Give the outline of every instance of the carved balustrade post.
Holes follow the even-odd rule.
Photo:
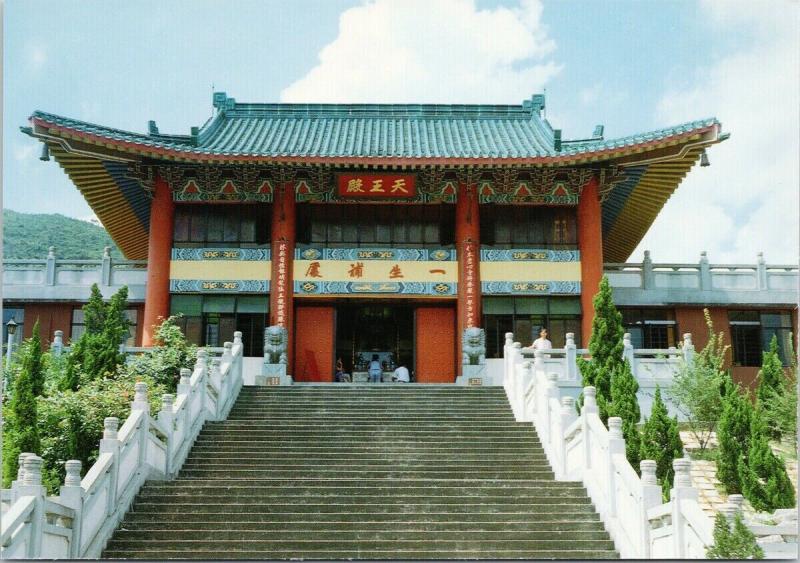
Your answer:
[[[563,438],[559,433],[560,412],[559,399],[558,377],[557,373],[552,372],[547,374],[546,378],[544,404],[543,420],[545,424],[547,438],[552,448],[557,446],[558,441]]]
[[[43,528],[45,523],[44,504],[46,497],[46,490],[42,484],[42,469],[43,459],[36,455],[28,455],[23,459],[24,468],[21,482],[18,486],[18,497],[34,496],[34,507],[30,517],[30,534],[26,557],[32,559],[41,557]]]
[[[112,274],[110,250],[110,246],[105,246],[103,251],[101,269],[101,285],[107,286],[111,285],[112,278],[111,274]]]
[[[568,381],[577,381],[578,370],[577,363],[577,350],[574,338],[574,333],[568,332],[566,335],[565,354],[566,370],[566,376]]]
[[[54,337],[50,348],[52,354],[56,357],[60,357],[63,351],[63,331],[57,329],[54,333]]]
[[[640,516],[641,532],[640,540],[641,544],[641,551],[636,555],[643,559],[649,559],[651,556],[650,531],[650,525],[648,517],[648,510],[661,504],[662,498],[662,487],[658,484],[656,475],[657,463],[653,460],[643,460],[640,462],[641,478],[641,512]]]
[[[45,280],[46,285],[55,286],[56,278],[56,266],[55,247],[50,245],[46,259]]]
[[[117,417],[106,417],[104,420],[104,428],[103,437],[100,441],[99,452],[111,454],[112,458],[111,470],[109,474],[110,480],[108,499],[106,510],[108,515],[112,514],[115,508],[116,502],[116,494],[118,486],[118,480],[120,472],[120,442],[118,438],[119,420]],[[140,441],[140,457],[142,447]]]
[[[589,422],[589,417],[598,415],[598,408],[596,400],[596,388],[592,386],[587,386],[583,388],[583,403],[581,411],[581,416],[583,451],[583,466],[585,474],[588,474],[593,466],[591,452],[591,442]],[[586,475],[584,475],[584,482],[586,479]]]
[[[695,348],[693,344],[692,337],[692,333],[683,333],[683,341],[682,350],[684,361],[687,366],[692,366],[695,352]]]
[[[758,252],[757,257],[757,288],[760,290],[765,290],[769,289],[766,264],[764,259],[763,252]]]
[[[649,250],[645,250],[642,265],[642,289],[651,289],[655,287],[655,279],[652,259],[651,258],[651,254]]]
[[[175,421],[174,406],[174,395],[170,394],[163,394],[161,408],[158,414],[158,421],[164,428],[166,432],[166,447],[164,467],[164,472],[165,478],[169,478],[172,474],[171,462],[173,451],[178,446],[174,442]]]
[[[699,266],[700,284],[700,289],[704,291],[712,290],[710,266],[706,250],[702,251]]]
[[[573,397],[567,396],[563,396],[560,401],[559,426],[560,428],[558,440],[560,463],[562,471],[562,479],[569,479],[569,469],[567,465],[567,446],[565,438],[566,431],[577,418],[577,414],[575,410],[575,401]]]
[[[625,458],[625,443],[622,432],[622,419],[619,417],[609,417],[608,422],[608,458],[605,460],[607,471],[606,487],[608,500],[608,517],[617,517],[616,496],[616,473],[614,467],[614,456],[620,454]]]
[[[673,460],[674,480],[671,492],[673,536],[673,557],[678,558],[686,558],[686,552],[685,537],[686,539],[685,520],[682,510],[682,505],[684,501],[691,500],[697,501],[698,495],[697,490],[692,487],[690,474],[691,460],[683,458]]]
[[[71,527],[72,531],[68,558],[72,559],[78,559],[81,555],[80,551],[82,520],[83,496],[83,492],[80,475],[82,464],[80,460],[69,460],[65,462],[66,474],[64,484],[60,489],[59,499],[61,504],[73,509],[76,512]]]

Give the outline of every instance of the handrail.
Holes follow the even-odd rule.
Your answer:
[[[130,413],[120,428],[118,418],[105,418],[99,457],[81,480],[79,460],[66,461],[66,478],[58,496],[48,497],[41,483],[41,458],[31,453],[21,454],[22,463],[17,481],[2,496],[12,503],[2,518],[3,531],[1,547],[3,558],[44,558],[57,559],[98,558],[111,535],[130,507],[134,498],[147,479],[170,479],[177,475],[205,420],[225,420],[242,386],[242,333],[237,331],[232,342],[221,348],[222,355],[210,365],[206,349],[198,350],[194,370],[182,369],[176,395],[167,394],[162,397],[161,408],[156,417],[151,416],[146,383],[137,383]]]
[[[644,459],[640,464],[641,478],[627,460],[621,418],[609,417],[607,429],[599,417],[595,387],[587,386],[582,389],[584,402],[579,416],[574,410],[574,397],[561,393],[569,389],[558,373],[546,373],[552,366],[552,350],[533,350],[534,362],[529,362],[530,352],[514,342],[512,333],[507,333],[504,349],[503,385],[517,422],[532,422],[557,480],[581,481],[622,558],[655,558],[672,559],[705,558],[706,549],[713,544],[713,522],[697,504],[698,491],[691,486],[690,459],[673,460],[674,482],[669,503],[662,503],[662,490],[656,479],[656,461]],[[646,354],[682,355],[687,362],[692,362],[691,334],[686,334],[682,350],[642,350],[636,355],[627,334],[623,341],[624,357],[633,361],[634,368],[639,360],[658,362],[653,358],[640,358]],[[766,550],[776,556],[786,556],[797,541],[796,530],[791,541]],[[665,358],[674,373],[676,361]]]

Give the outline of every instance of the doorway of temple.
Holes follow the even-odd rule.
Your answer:
[[[369,380],[368,368],[371,361],[377,359],[382,368],[382,380],[388,382],[397,365],[405,365],[409,370],[414,381],[414,310],[413,306],[384,303],[338,304],[336,314],[336,331],[335,358],[342,360],[344,370],[353,382],[365,382]]]

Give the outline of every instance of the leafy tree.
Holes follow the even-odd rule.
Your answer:
[[[626,457],[631,464],[638,472],[639,468],[641,445],[641,437],[637,426],[641,416],[637,395],[639,385],[632,373],[630,363],[626,360],[616,366],[611,374],[610,389],[611,401],[608,405],[608,415],[620,417],[622,421],[622,431],[626,444]]]
[[[763,549],[757,544],[755,536],[744,523],[740,512],[735,515],[732,529],[725,516],[718,512],[715,517],[714,532],[713,530],[714,545],[706,550],[707,559],[764,559]]]
[[[38,346],[38,361],[30,357],[36,354],[36,347],[31,345],[31,339],[26,342],[16,359],[23,367],[15,377],[8,408],[4,409],[5,413],[7,430],[3,438],[3,486],[7,488],[16,477],[18,468],[18,457],[21,452],[39,453],[40,447],[39,425],[37,423],[37,404],[34,390],[36,375],[30,370],[31,366],[41,365],[41,348]]]
[[[754,415],[752,404],[747,396],[743,393],[738,385],[730,382],[726,383],[727,391],[723,399],[722,413],[720,417],[717,434],[719,444],[717,476],[729,494],[743,492],[739,472],[739,460],[748,454],[750,446],[750,438],[751,426]]]
[[[595,386],[599,413],[604,423],[608,417],[608,404],[611,400],[611,375],[623,362],[623,338],[624,332],[621,315],[614,304],[610,285],[606,276],[602,277],[598,292],[593,299],[594,317],[592,325],[592,333],[589,345],[591,361],[578,360],[584,386]]]
[[[665,499],[669,499],[669,492],[672,487],[674,476],[674,471],[672,465],[673,459],[682,457],[683,451],[683,446],[678,428],[677,416],[671,419],[668,415],[668,410],[662,399],[660,388],[657,385],[650,418],[645,420],[641,437],[641,459],[650,459],[656,461],[656,476],[662,486],[663,494]]]
[[[751,422],[750,448],[745,462],[743,457],[739,459],[738,468],[743,494],[756,510],[771,512],[778,508],[790,508],[795,506],[795,495],[794,488],[787,473],[783,460],[774,454],[769,446],[766,426],[757,409]]]
[[[156,345],[152,352],[135,357],[130,363],[120,366],[120,370],[135,375],[151,375],[155,380],[171,392],[175,390],[180,377],[180,368],[186,368],[193,369],[196,357],[197,347],[189,343],[181,330],[175,323],[176,317],[167,318],[156,328],[155,335]]]
[[[729,377],[724,367],[726,354],[729,346],[725,345],[723,332],[716,334],[707,308],[704,312],[708,333],[708,344],[695,355],[691,365],[683,363],[674,379],[669,392],[676,404],[677,408],[686,419],[691,433],[698,443],[702,452],[706,448],[711,435],[715,431],[722,412],[722,398],[723,390]]]

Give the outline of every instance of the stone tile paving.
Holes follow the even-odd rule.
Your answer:
[[[698,502],[703,510],[713,518],[723,504],[727,503],[728,497],[716,475],[716,461],[693,459],[690,473],[693,485],[698,491]],[[686,451],[691,456],[692,452],[699,449],[699,445],[696,439],[688,431],[681,431],[680,434]],[[786,467],[796,491],[798,490],[798,460],[786,460]],[[745,516],[752,516],[756,513],[749,502],[745,499],[743,510]],[[713,433],[708,445],[715,448],[717,444],[716,437]]]

